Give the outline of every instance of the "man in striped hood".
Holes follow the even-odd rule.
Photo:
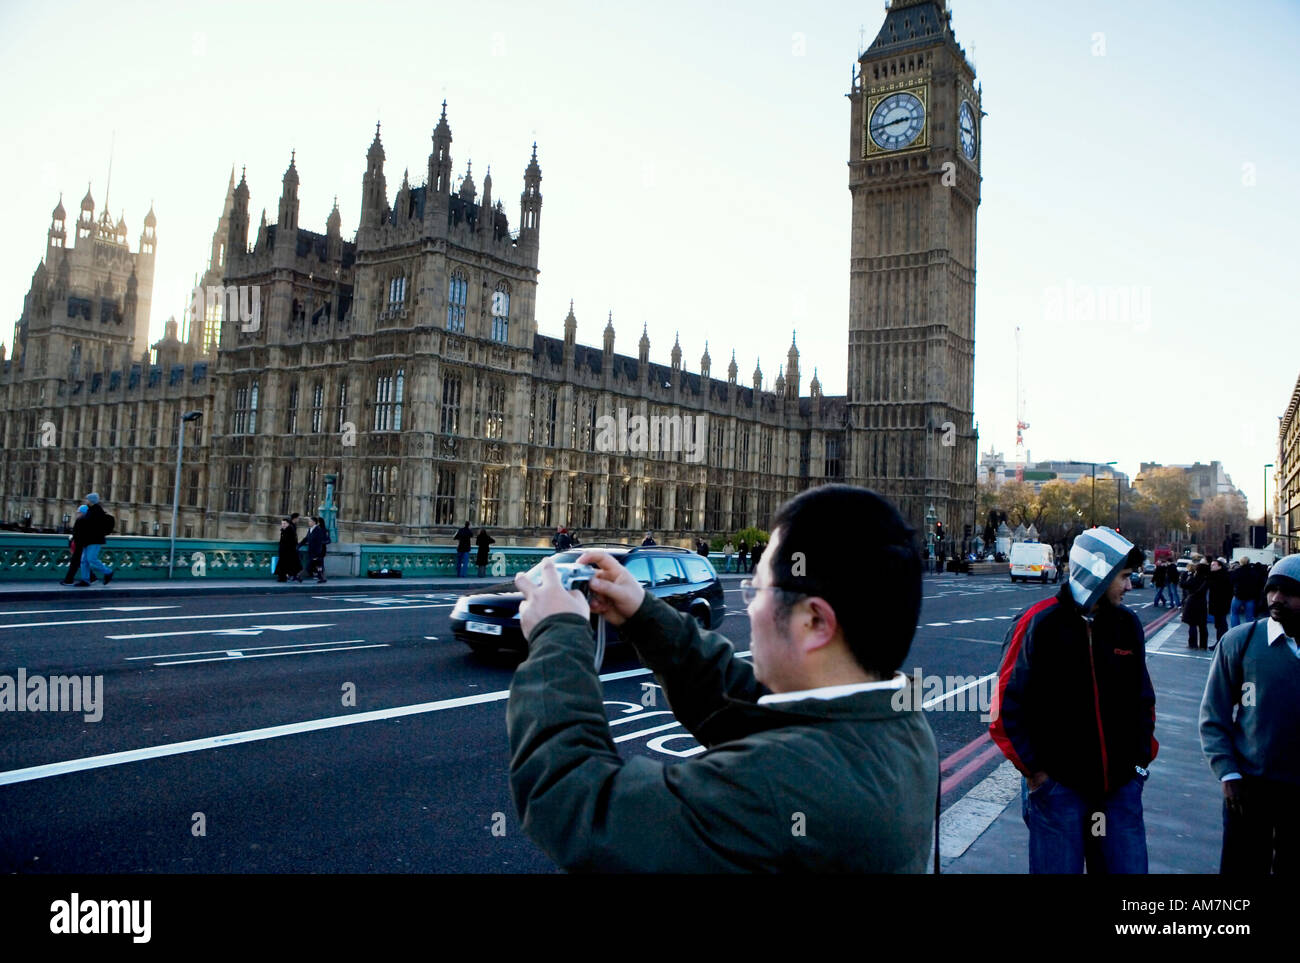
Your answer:
[[[1143,564],[1143,553],[1115,531],[1099,526],[1077,536],[1070,553],[1070,578],[1057,594],[1030,607],[1013,622],[1004,644],[990,726],[992,738],[1026,778],[1022,788],[1023,817],[1030,831],[1030,873],[1080,873],[1086,862],[1090,873],[1146,873],[1148,864],[1141,800],[1146,768],[1158,750],[1154,736],[1154,692],[1145,664],[1145,634],[1139,618],[1121,603],[1132,571]]]

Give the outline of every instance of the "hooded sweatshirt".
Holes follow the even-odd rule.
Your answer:
[[[1109,604],[1103,597],[1133,546],[1112,530],[1097,528],[1079,535],[1070,553],[1071,577],[1055,597],[1037,603],[1015,619],[1006,637],[997,682],[990,733],[1001,750],[1026,777],[1039,771],[1090,799],[1116,790],[1133,778],[1136,766],[1147,766],[1159,748],[1154,736],[1154,692],[1145,663],[1145,634],[1139,619],[1128,607]]]

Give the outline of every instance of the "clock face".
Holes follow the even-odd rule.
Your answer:
[[[882,150],[897,150],[907,147],[915,141],[924,129],[925,107],[921,100],[913,94],[906,92],[897,92],[880,101],[872,112],[869,121],[869,133],[872,141]]]
[[[958,124],[961,148],[967,158],[973,160],[976,154],[976,137],[974,113],[973,109],[968,101],[963,101],[959,109]]]

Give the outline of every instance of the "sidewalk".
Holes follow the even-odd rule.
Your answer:
[[[1218,872],[1222,829],[1222,792],[1201,751],[1198,726],[1199,705],[1214,652],[1187,650],[1187,626],[1175,619],[1148,639],[1147,665],[1156,693],[1156,737],[1160,747],[1142,796],[1151,874],[1214,874]],[[985,794],[996,788],[1016,787],[1016,794],[992,824],[960,854],[944,852],[941,864],[943,873],[1028,873],[1028,831],[1023,821],[1019,775],[1006,761],[986,782]],[[1006,800],[1007,792],[1002,791],[998,801]]]

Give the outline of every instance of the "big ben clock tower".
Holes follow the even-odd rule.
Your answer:
[[[964,523],[973,521],[977,451],[973,427],[973,386],[976,211],[980,198],[981,108],[973,69],[952,33],[947,0],[891,0],[881,31],[860,58],[851,98],[849,184],[853,205],[847,381],[852,479],[889,497],[919,531],[931,503],[946,531],[960,538]]]

